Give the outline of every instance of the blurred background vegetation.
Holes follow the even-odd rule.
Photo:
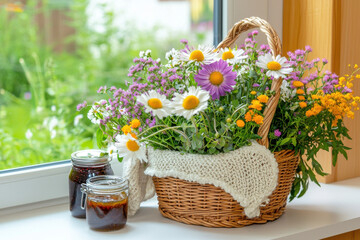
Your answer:
[[[157,32],[163,30],[160,25],[146,30],[137,30],[131,23],[120,26],[114,25],[115,13],[104,3],[99,3],[95,6],[102,11],[101,31],[95,30],[89,26],[88,0],[31,0],[16,2],[0,1],[0,170],[67,159],[72,152],[80,149],[96,147],[93,137],[96,127],[86,118],[86,113],[76,112],[76,105],[86,99],[89,104],[98,99],[96,91],[102,85],[121,87],[127,78],[127,71],[140,50],[151,49],[153,56],[163,58],[164,54],[173,47],[180,47],[179,39],[186,38],[191,40],[193,44],[203,43],[212,21],[212,1],[204,0],[191,0],[191,24],[204,30],[168,34],[166,38],[157,39]]]

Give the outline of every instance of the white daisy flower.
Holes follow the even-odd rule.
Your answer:
[[[88,110],[87,116],[90,121],[94,124],[100,124],[100,119],[102,119],[110,115],[109,112],[106,111],[107,101],[103,99],[99,101],[94,103],[89,111]]]
[[[208,105],[208,101],[210,97],[209,92],[201,89],[202,88],[192,86],[190,88],[189,86],[189,91],[183,94],[175,93],[175,95],[172,101],[173,108],[176,115],[185,117],[186,119],[190,120],[191,117],[196,114],[206,109]]]
[[[117,135],[115,139],[117,141],[114,143],[118,153],[119,157],[123,157],[124,161],[129,161],[127,160],[133,161],[137,159],[141,160],[139,161],[147,162],[146,154],[145,153],[145,149],[144,145],[134,138],[129,134],[125,135]]]
[[[181,61],[192,63],[191,62],[206,64],[209,64],[215,61],[215,57],[216,53],[214,52],[214,48],[209,46],[203,46],[199,45],[197,49],[190,49],[186,48],[186,49],[180,51],[180,55],[179,57]]]
[[[150,112],[151,112],[160,119],[161,119],[168,116],[172,114],[172,112],[170,106],[170,102],[166,97],[165,95],[162,95],[155,91],[156,90],[152,90],[148,92],[141,95],[137,97],[137,102],[143,104],[145,107],[145,112],[149,113]]]
[[[238,49],[236,50],[229,48],[223,48],[225,49],[220,49],[220,51],[218,53],[218,58],[228,62],[229,63],[234,64],[244,62],[242,61],[248,57],[248,56],[244,54],[246,52],[242,49]]]
[[[168,60],[170,64],[176,65],[179,61],[179,53],[180,55],[179,51],[178,51],[173,48],[171,50],[167,52],[165,56],[166,60]]]
[[[266,73],[267,76],[272,76],[277,79],[277,78],[282,77],[286,77],[286,74],[290,74],[293,70],[290,66],[290,64],[284,63],[288,60],[284,57],[279,56],[281,55],[276,56],[276,58],[274,57],[270,54],[266,54],[263,56],[259,56],[258,60],[256,63],[257,66],[264,69],[268,70]]]

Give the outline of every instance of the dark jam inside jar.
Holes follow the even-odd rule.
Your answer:
[[[117,201],[115,197],[99,196],[93,198],[88,196],[86,204],[87,216],[87,220],[89,225],[91,229],[99,231],[109,231],[118,230],[124,227],[127,221],[128,198],[118,200]]]
[[[114,173],[109,163],[104,165],[87,167],[73,165],[69,175],[69,191],[70,205],[70,209],[72,216],[79,218],[86,218],[86,211],[81,208],[81,203],[82,193],[80,189],[82,183],[85,183],[87,179],[94,176],[103,175],[113,175]]]

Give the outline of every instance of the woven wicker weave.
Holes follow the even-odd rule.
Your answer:
[[[278,184],[275,190],[269,198],[269,203],[260,208],[260,216],[256,218],[250,219],[245,216],[243,209],[231,196],[223,190],[210,184],[204,185],[170,177],[164,178],[153,177],[154,182],[159,203],[159,209],[162,215],[171,219],[188,224],[200,225],[208,227],[241,227],[256,223],[263,223],[277,219],[283,214],[291,187],[294,179],[295,171],[298,165],[299,157],[294,155],[294,151],[284,150],[274,154],[278,164],[279,171]],[[241,33],[253,28],[258,28],[266,34],[269,45],[274,55],[281,54],[281,45],[279,37],[275,31],[265,20],[256,17],[252,17],[243,20],[235,24],[224,41],[219,44],[218,48],[230,47]],[[280,95],[280,87],[283,79],[278,79],[273,81],[271,89],[277,93],[269,99],[267,107],[264,111],[264,124],[259,128],[258,133],[262,138],[258,142],[268,148],[268,134],[272,120],[276,110]]]

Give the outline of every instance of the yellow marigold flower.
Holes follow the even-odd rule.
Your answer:
[[[252,100],[251,105],[250,104],[249,109],[255,109],[260,111],[261,109],[262,111],[262,106],[263,106],[260,102],[259,100]]]
[[[245,126],[245,122],[242,120],[237,120],[236,123],[237,126],[241,128]]]
[[[360,75],[358,74],[357,73],[356,78],[360,78]]]
[[[350,111],[347,112],[347,117],[353,119],[354,119],[354,112]]]
[[[141,123],[138,119],[133,119],[130,123],[131,128],[136,129],[139,127],[140,127]]]
[[[353,83],[348,82],[346,85],[347,87],[351,89],[353,87]]]
[[[314,100],[320,99],[320,96],[316,95],[311,95],[311,98]]]
[[[260,125],[263,124],[263,117],[261,115],[255,114],[254,118],[253,116],[253,121],[258,124]]]
[[[312,110],[308,110],[307,112],[306,110],[306,117],[310,117],[314,115],[314,112]]]
[[[122,131],[125,135],[131,132],[131,127],[128,125],[124,125],[126,126],[123,126],[121,130],[122,130]]]
[[[299,102],[299,106],[302,108],[303,108],[307,107],[307,103],[305,102]]]
[[[265,95],[261,95],[256,98],[262,103],[266,103],[265,104],[268,102],[269,98],[269,97]]]
[[[302,89],[297,89],[296,93],[300,95],[305,94],[304,90]]]
[[[312,109],[312,110],[314,114],[315,115],[319,114],[323,109],[324,108],[320,105],[316,103],[315,103],[313,108]]]
[[[340,77],[339,80],[339,85],[343,84],[346,80],[344,77]]]
[[[357,69],[358,67],[358,65],[356,63],[354,66],[354,69]]]
[[[306,100],[305,99],[305,97],[303,96],[298,96],[298,99],[302,101]]]
[[[304,84],[300,81],[293,81],[293,83],[292,83],[294,87],[299,88],[304,86]]]
[[[249,111],[245,114],[245,120],[246,122],[250,122],[252,119],[253,111],[251,110]]]
[[[255,91],[251,91],[250,94],[255,95],[258,93]]]

